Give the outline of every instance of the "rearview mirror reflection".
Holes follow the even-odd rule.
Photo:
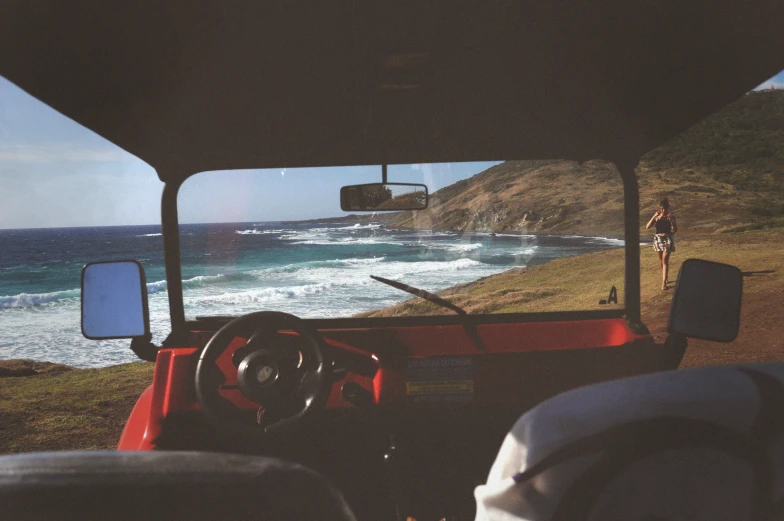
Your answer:
[[[345,186],[340,189],[341,210],[348,211],[393,211],[426,209],[428,204],[428,191],[426,186],[421,184],[387,183],[374,183],[368,184]]]

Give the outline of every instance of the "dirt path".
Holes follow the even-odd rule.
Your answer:
[[[705,252],[703,237],[679,241],[673,261],[674,273],[670,278],[674,280],[681,262],[690,256],[734,264],[747,274],[744,278],[744,296],[742,304],[740,334],[734,342],[725,344],[700,340],[690,340],[681,367],[753,362],[784,361],[784,239],[780,236],[710,235],[710,252]],[[658,342],[666,338],[666,326],[671,295],[655,295],[646,299],[644,294],[656,292],[650,288],[660,283],[654,261],[643,256],[643,319]]]

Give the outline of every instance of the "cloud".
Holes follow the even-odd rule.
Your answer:
[[[0,144],[0,162],[29,163],[60,163],[83,162],[91,163],[102,162],[120,162],[135,159],[132,155],[118,148],[100,147],[87,147],[81,144],[65,142],[49,142],[35,145],[25,144]]]

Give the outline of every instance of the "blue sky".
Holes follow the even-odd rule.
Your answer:
[[[160,224],[160,198],[163,185],[152,167],[49,107],[0,77],[0,228],[28,228],[142,224]],[[329,169],[328,175],[323,175],[325,169],[284,169],[201,173],[185,182],[181,192],[180,205],[181,222],[226,222],[306,219],[344,215],[339,206],[339,190],[341,185],[381,181],[380,166]],[[485,162],[429,165],[393,165],[389,167],[389,181],[425,183],[433,191],[480,172],[496,163]]]
[[[159,209],[162,185],[152,167],[52,109],[0,77],[0,228],[26,228],[140,224],[156,224],[160,222]],[[315,169],[299,169],[231,172],[232,183],[215,183],[216,173],[199,174],[184,184],[180,205],[182,222],[256,221],[304,219],[341,215],[338,193],[341,185],[380,181],[380,167],[331,168],[328,175],[316,175]],[[454,163],[434,165],[403,165],[390,167],[389,180],[425,183],[433,191],[480,172],[495,163]],[[756,89],[784,88],[784,71],[760,85]]]
[[[239,222],[308,219],[344,215],[348,213],[340,211],[339,200],[340,187],[344,185],[377,182],[381,181],[381,166],[368,166],[364,167],[346,167],[219,171],[197,174],[186,181],[181,189],[178,202],[181,222]],[[414,165],[390,165],[388,171],[388,182],[409,182],[426,184],[431,192],[485,170],[499,162],[478,162]]]
[[[757,87],[753,90],[769,89],[772,85],[775,88],[780,89],[784,88],[784,71],[779,72],[779,73]]]

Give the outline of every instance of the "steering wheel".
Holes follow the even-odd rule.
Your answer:
[[[205,414],[221,427],[231,426],[266,433],[284,428],[322,408],[328,398],[332,379],[320,337],[313,327],[294,315],[280,312],[262,311],[242,316],[226,324],[211,338],[201,353],[196,367],[195,386],[198,400]],[[223,372],[216,363],[230,346],[234,346],[236,337],[248,339],[247,344],[235,351],[231,365],[236,367],[237,385],[226,385],[226,363]],[[247,412],[235,407],[221,395],[220,389],[239,389],[243,397],[259,407],[255,412],[255,422],[249,420]],[[279,334],[280,330],[291,331],[297,335]]]

